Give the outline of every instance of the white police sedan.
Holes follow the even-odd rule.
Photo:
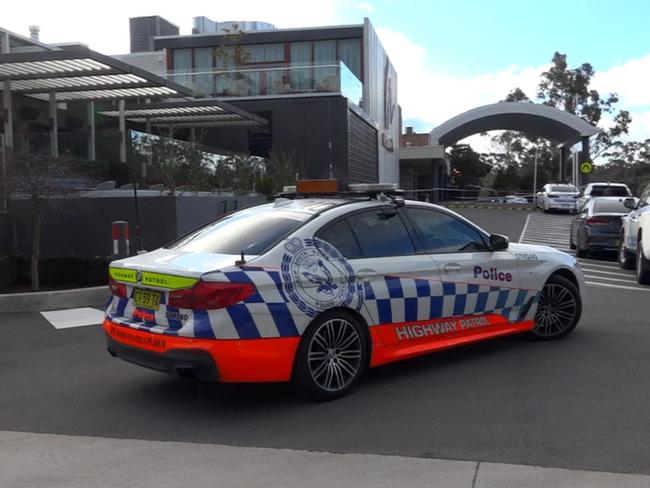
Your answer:
[[[325,194],[312,185],[309,193],[293,193],[269,203],[227,215],[153,252],[112,262],[109,271],[112,297],[107,305],[104,325],[110,354],[152,369],[194,378],[230,382],[292,381],[307,393],[322,400],[345,395],[356,384],[365,369],[464,344],[517,333],[527,333],[532,338],[544,340],[563,338],[575,328],[581,316],[583,276],[574,257],[546,247],[509,243],[505,236],[491,235],[450,210],[423,202],[407,201],[376,188]]]

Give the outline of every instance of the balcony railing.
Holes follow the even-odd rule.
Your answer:
[[[339,93],[356,105],[361,105],[363,85],[343,62],[328,64],[316,64],[286,65],[260,68],[252,68],[220,71],[214,70],[173,71],[164,75],[170,80],[193,89],[196,96],[233,97],[251,97],[326,93]]]

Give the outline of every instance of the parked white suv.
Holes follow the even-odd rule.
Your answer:
[[[603,182],[599,183],[589,183],[583,190],[576,203],[578,210],[582,208],[586,200],[592,197],[600,197],[604,196],[613,197],[633,197],[632,193],[627,185],[622,183],[616,183]]]
[[[641,284],[650,284],[650,184],[648,184],[639,199],[631,199],[626,200],[626,206],[632,211],[622,219],[622,226],[621,237],[619,243],[619,265],[625,269],[632,269],[636,268],[637,281]]]

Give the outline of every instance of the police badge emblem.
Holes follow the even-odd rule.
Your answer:
[[[348,307],[359,311],[363,303],[362,285],[356,279],[354,271],[350,265],[337,249],[325,241],[318,239],[306,239],[292,238],[284,245],[286,252],[282,258],[281,271],[284,289],[291,301],[295,303],[301,311],[312,317],[328,309],[340,306]]]

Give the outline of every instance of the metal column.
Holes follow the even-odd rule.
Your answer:
[[[126,134],[125,111],[125,100],[119,100],[118,104],[119,110],[119,129],[120,137],[120,163],[127,163],[126,142]]]
[[[52,91],[49,95],[49,107],[50,129],[50,155],[55,158],[59,156],[58,135],[58,119],[57,112],[56,93]]]
[[[88,132],[89,130],[88,139],[88,156],[89,160],[96,160],[96,142],[95,111],[95,102],[91,101],[88,105]]]
[[[563,184],[564,180],[564,169],[568,163],[568,152],[569,148],[565,146],[560,147],[559,167],[558,182]]]
[[[580,165],[583,162],[591,162],[590,149],[590,137],[582,137],[582,156],[581,161],[579,161]],[[581,176],[580,181],[582,185],[586,185],[589,181],[589,175],[584,173],[580,172]]]

